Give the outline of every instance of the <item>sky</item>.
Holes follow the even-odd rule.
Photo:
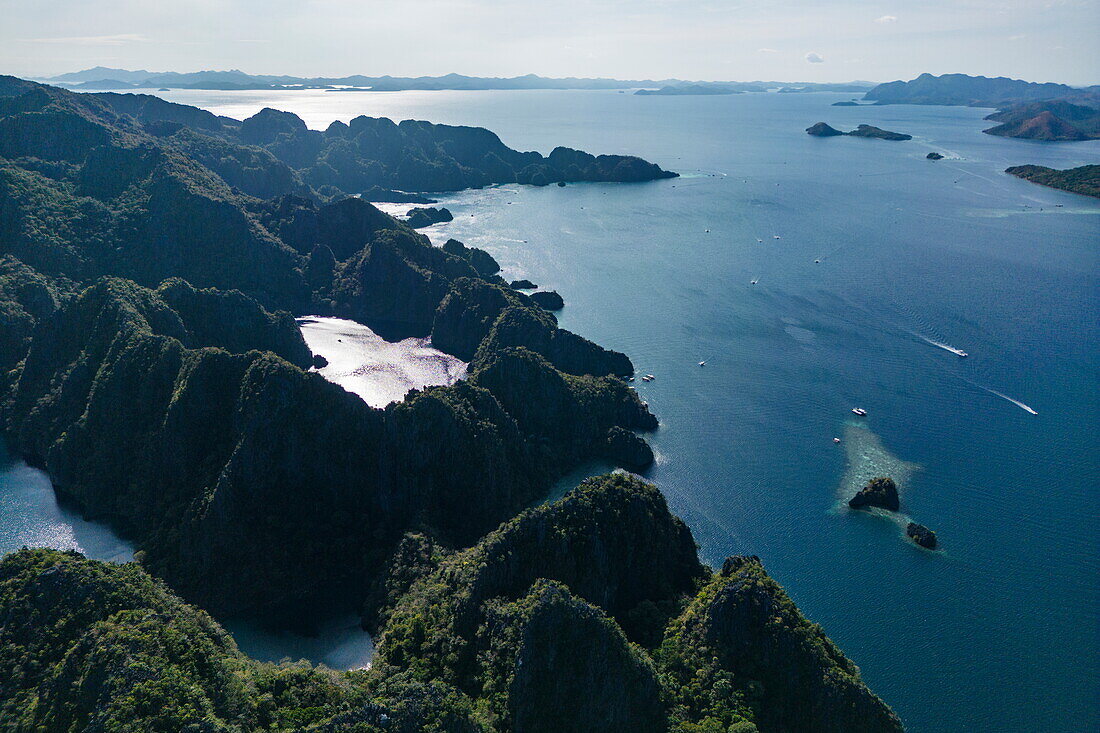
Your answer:
[[[181,72],[208,69],[238,69],[250,73],[308,76],[381,75],[413,76],[458,73],[480,76],[597,76],[634,79],[829,81],[910,79],[921,73],[966,73],[1078,84],[1100,84],[1100,0],[503,0],[171,0],[0,0],[0,73],[41,78],[94,66]]]

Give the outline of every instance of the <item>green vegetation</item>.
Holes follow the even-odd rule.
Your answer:
[[[100,730],[105,731],[302,731],[483,730],[472,718],[472,704],[459,693],[440,684],[403,684],[396,679],[380,686],[364,672],[339,673],[301,663],[263,664],[244,657],[226,632],[205,613],[180,601],[136,564],[118,565],[87,560],[75,552],[25,550],[8,555],[0,564],[0,608],[5,622],[0,628],[0,720],[8,731]]]
[[[635,431],[656,428],[656,419],[621,378],[634,373],[630,359],[559,328],[554,316],[502,281],[491,255],[453,240],[441,248],[368,203],[340,192],[362,186],[447,188],[497,181],[641,180],[665,175],[643,161],[557,149],[548,157],[508,150],[489,131],[363,119],[318,134],[292,115],[269,110],[241,123],[148,96],[76,94],[0,76],[0,433],[13,450],[48,471],[60,495],[133,540],[140,563],[115,566],[60,552],[26,549],[0,561],[0,718],[11,730],[196,731],[662,731],[670,721],[682,731],[895,730],[897,721],[861,684],[853,667],[759,569],[750,595],[730,595],[699,561],[690,531],[668,509],[658,489],[625,474],[591,479],[554,504],[533,508],[557,478],[591,457],[642,468],[653,454]],[[431,335],[434,345],[469,362],[468,378],[454,385],[416,390],[381,411],[308,370],[313,359],[290,313],[352,317],[387,338]],[[302,664],[265,665],[246,659],[209,615],[285,611],[322,596],[358,606],[382,643],[370,672],[336,673]]]
[[[732,557],[665,632],[665,639],[654,655],[672,693],[670,716],[676,730],[754,730],[747,721],[764,731],[901,731],[900,721],[860,680],[858,668],[827,638],[820,627],[804,618],[780,586],[766,574],[757,557]]]
[[[1037,165],[1025,165],[1007,168],[1005,172],[1023,179],[1042,185],[1100,199],[1100,165],[1087,165],[1069,169],[1059,170]]]
[[[117,565],[87,560],[75,552],[23,549],[0,562],[0,659],[0,716],[12,730],[413,731],[692,731],[898,731],[897,717],[860,682],[858,671],[816,626],[806,621],[755,558],[731,558],[716,575],[699,564],[689,529],[670,513],[656,487],[618,473],[589,480],[557,502],[521,513],[468,550],[450,553],[422,535],[408,535],[391,562],[383,595],[379,654],[370,670],[338,673],[304,663],[262,664],[242,656],[229,636],[205,613],[184,603],[137,564]]]

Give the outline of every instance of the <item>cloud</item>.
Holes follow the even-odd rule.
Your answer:
[[[812,63],[823,63],[824,59],[822,55],[815,52],[811,52],[806,54],[805,58],[807,62]]]
[[[144,43],[150,40],[141,34],[116,34],[114,35],[67,37],[34,38],[30,39],[19,39],[23,42],[30,43],[76,45],[99,46],[120,46],[135,43]]]
[[[760,53],[778,53],[778,50],[770,48],[761,48],[757,50]]]
[[[874,22],[881,24],[888,24],[897,22],[898,20],[897,16],[889,15],[885,15],[878,18],[876,18]]]
[[[1023,40],[1026,36],[1026,34],[1019,34],[1013,35],[1007,38],[1008,41],[1016,41]]]

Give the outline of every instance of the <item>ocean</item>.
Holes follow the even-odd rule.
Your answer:
[[[511,185],[439,196],[456,220],[423,231],[440,243],[451,236],[493,253],[509,279],[525,277],[564,296],[561,325],[631,357],[640,373],[657,379],[634,384],[662,422],[650,439],[658,461],[647,473],[692,528],[704,558],[714,565],[733,554],[757,554],[809,618],[820,624],[912,731],[1055,731],[1095,729],[1100,723],[1100,567],[1098,431],[1100,202],[1003,175],[1005,166],[1031,163],[1062,167],[1100,162],[1100,143],[1040,143],[985,136],[982,109],[910,106],[831,107],[843,94],[749,94],[715,97],[653,97],[602,91],[403,92],[375,93],[175,91],[159,96],[240,118],[267,106],[296,112],[314,129],[362,114],[489,127],[510,147],[547,153],[556,145],[641,156],[681,174],[681,178],[643,184],[577,184],[540,188]],[[901,518],[850,512],[845,500],[874,475],[892,475],[901,487]],[[820,120],[844,130],[863,122],[915,136],[908,142],[807,136],[803,129]],[[909,518],[938,532],[941,551],[921,551],[903,536]],[[20,483],[9,470],[0,477],[0,501]]]

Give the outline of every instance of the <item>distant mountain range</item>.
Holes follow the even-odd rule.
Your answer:
[[[880,105],[893,104],[952,105],[980,107],[995,107],[999,110],[985,118],[1002,124],[983,131],[992,135],[1050,141],[1074,141],[1100,138],[1100,86],[1076,87],[1054,83],[1036,83],[1002,77],[992,78],[959,74],[932,75],[924,74],[910,81],[897,81],[878,85],[863,97]]]
[[[477,77],[454,74],[439,76],[407,77],[354,75],[341,77],[301,77],[285,75],[253,75],[238,70],[220,71],[211,70],[185,73],[137,71],[98,66],[93,68],[42,79],[52,84],[77,89],[114,90],[160,88],[229,90],[287,88],[314,89],[358,89],[375,91],[423,90],[573,89],[661,89],[662,94],[700,94],[733,93],[725,90],[732,88],[738,91],[764,91],[775,89],[785,92],[824,91],[844,91],[863,92],[873,87],[873,82],[856,81],[842,84],[823,84],[804,82],[693,82],[676,79],[654,80],[626,80],[603,78],[550,78],[531,74],[514,77]],[[691,86],[697,91],[683,91]]]

